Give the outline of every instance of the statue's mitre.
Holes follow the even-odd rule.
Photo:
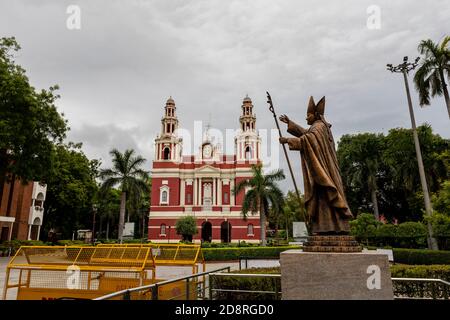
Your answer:
[[[315,114],[317,113],[320,115],[324,115],[325,105],[325,96],[321,98],[321,99],[316,105],[312,96],[311,95],[308,106],[307,113]]]

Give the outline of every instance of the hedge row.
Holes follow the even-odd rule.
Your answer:
[[[202,249],[204,257],[206,261],[218,261],[237,260],[240,258],[271,258],[278,259],[281,252],[291,249],[299,249],[299,246],[279,246],[275,247],[240,247],[218,248],[206,248]]]
[[[433,250],[421,249],[408,249],[395,248],[393,251],[394,258],[394,262],[403,264],[414,265],[450,265],[450,251]]]

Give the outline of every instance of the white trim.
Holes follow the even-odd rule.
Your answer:
[[[170,188],[166,185],[164,185],[160,187],[160,199],[159,204],[162,205],[168,205],[169,203]],[[167,194],[167,196],[166,201],[163,201],[163,197],[162,196],[165,191]]]
[[[0,216],[0,222],[5,222],[14,223],[15,221],[15,217],[12,217]]]

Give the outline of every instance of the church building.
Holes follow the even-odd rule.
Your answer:
[[[252,177],[251,165],[260,163],[260,146],[261,140],[256,130],[256,117],[253,112],[253,105],[251,100],[248,96],[243,100],[239,120],[240,125],[234,138],[235,154],[223,154],[220,145],[214,143],[207,132],[197,153],[193,155],[182,155],[183,139],[177,136],[175,131],[179,126],[174,99],[170,97],[166,103],[162,120],[161,132],[155,140],[155,152],[152,170],[152,182],[150,216],[148,227],[148,239],[154,242],[168,243],[181,241],[181,236],[176,234],[175,224],[178,219],[188,216],[192,216],[196,218],[198,233],[192,237],[194,242],[236,242],[243,241],[259,243],[260,235],[259,214],[248,214],[247,221],[242,218],[241,210],[244,197],[244,191],[234,196],[232,189],[241,181]]]

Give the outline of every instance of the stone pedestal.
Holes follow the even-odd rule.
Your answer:
[[[393,300],[393,291],[388,259],[385,254],[345,253],[304,252],[300,250],[288,250],[280,254],[282,296],[283,300],[364,300],[368,299],[383,300]]]

